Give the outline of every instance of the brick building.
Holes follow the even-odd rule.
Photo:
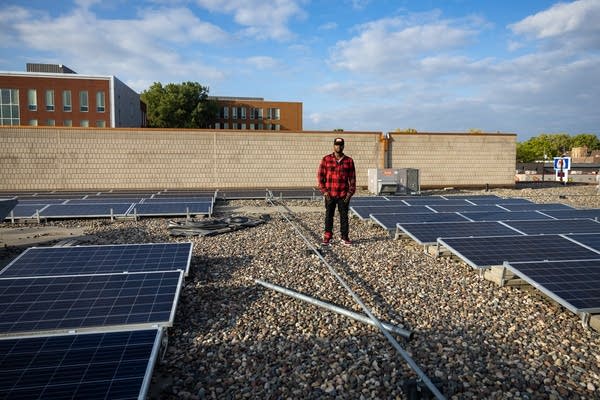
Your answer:
[[[138,94],[114,76],[103,76],[81,75],[62,65],[44,64],[27,64],[27,72],[0,72],[0,125],[61,126],[90,127],[147,127],[146,108]]]
[[[219,106],[219,114],[217,119],[214,124],[214,129],[254,130],[302,131],[302,102],[294,102],[266,101],[262,98],[244,97],[231,97],[209,96],[209,99],[216,100]]]

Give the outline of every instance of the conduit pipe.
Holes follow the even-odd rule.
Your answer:
[[[368,316],[374,324],[382,333],[388,341],[404,359],[412,370],[416,373],[418,377],[438,400],[445,400],[446,398],[432,382],[419,366],[412,358],[407,351],[403,349],[394,337],[384,328],[379,320],[372,313],[359,297],[348,285],[329,263],[325,259],[312,243],[306,238],[295,224],[290,220],[286,214],[278,210],[278,211],[294,229],[298,234],[307,244],[310,248],[320,259],[331,273],[353,298],[356,303],[360,305],[363,310]],[[293,214],[291,210],[282,202],[282,206],[286,209],[289,214]],[[275,207],[272,198],[267,198],[268,202]]]
[[[331,304],[289,289],[264,281],[256,279],[255,282],[263,286],[281,293],[329,310],[356,320],[376,327],[375,323],[365,315]],[[411,339],[413,335],[413,332],[394,325],[383,322],[381,324],[386,330],[400,335],[407,339]]]

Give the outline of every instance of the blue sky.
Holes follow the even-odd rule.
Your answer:
[[[131,1],[112,0],[42,1],[3,0],[0,6],[0,71],[24,71],[26,62],[60,63],[82,74],[114,75],[140,93],[154,83],[195,81],[209,87],[211,95],[261,97],[270,100],[303,102],[304,130],[346,130],[387,131],[412,128],[422,132],[464,132],[473,129],[517,133],[519,142],[542,133],[599,133],[600,117],[600,0],[550,1],[416,0],[412,1],[364,0],[173,0]]]

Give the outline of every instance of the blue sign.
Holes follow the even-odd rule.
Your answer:
[[[571,158],[572,157],[554,157],[553,162],[554,160],[554,170],[559,171],[566,171],[570,170],[571,162],[570,164]]]

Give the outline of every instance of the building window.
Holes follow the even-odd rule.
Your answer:
[[[45,95],[45,101],[46,111],[54,111],[55,109],[54,96],[54,90],[50,89],[51,90],[46,90]]]
[[[245,107],[240,107],[238,111],[238,116],[239,114],[241,119],[245,119],[247,118],[246,109]]]
[[[72,127],[72,120],[64,120],[64,121],[63,125],[67,127]]]
[[[263,109],[261,108],[257,108],[259,109],[254,109],[255,115],[254,114],[254,119],[263,119]]]
[[[220,113],[219,117],[222,119],[228,119],[229,117],[229,109],[227,106],[220,108]]]
[[[37,93],[36,89],[29,89],[28,92],[28,109],[31,111],[37,111]]]
[[[280,109],[278,108],[269,108],[268,111],[268,118],[274,120],[279,120],[280,118]]]
[[[47,126],[55,126],[55,120],[53,119],[48,119],[47,122]]]
[[[261,123],[258,123],[258,130],[263,130],[264,128],[262,121]]]
[[[279,131],[281,128],[280,129],[280,124],[275,124],[274,127],[275,125],[275,130]]]
[[[72,110],[72,106],[71,91],[69,90],[64,90],[63,93],[63,111],[67,112],[71,112]]]
[[[87,120],[81,120],[80,122],[80,126],[83,127],[89,127],[89,121]]]
[[[106,122],[103,120],[97,120],[96,122],[96,126],[100,128],[105,128],[106,126]]]
[[[223,125],[223,129],[229,129],[229,126],[227,122],[226,121]]]
[[[19,93],[18,89],[9,89],[0,89],[0,125],[20,125],[19,100]]]
[[[89,105],[88,92],[86,91],[81,91],[80,94],[80,111],[83,112],[87,112],[89,109]]]
[[[255,130],[255,125],[256,124],[252,123],[250,124],[249,125],[249,129],[251,130]]]
[[[236,107],[232,107],[232,119],[237,119],[238,117],[238,108]]]
[[[33,126],[38,126],[38,120],[36,119],[32,119],[28,121],[28,125]]]
[[[96,95],[96,102],[97,112],[104,112],[105,110],[105,92],[103,91],[98,91]]]
[[[246,130],[246,124],[244,123],[241,124],[241,129],[244,130]]]

